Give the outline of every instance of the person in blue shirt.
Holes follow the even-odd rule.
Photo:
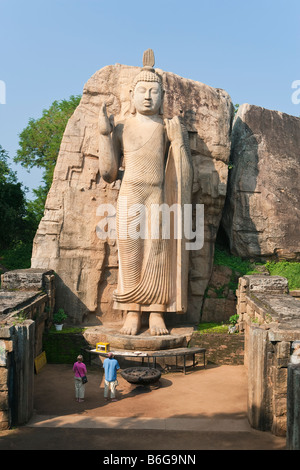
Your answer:
[[[105,374],[104,389],[104,397],[107,401],[109,400],[108,395],[109,389],[110,391],[110,396],[112,400],[113,401],[117,401],[116,396],[116,386],[118,385],[117,376],[117,370],[121,368],[120,367],[118,361],[113,357],[113,353],[109,352],[108,357],[104,360],[103,365],[104,370]]]

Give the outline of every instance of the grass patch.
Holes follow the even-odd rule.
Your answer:
[[[207,322],[209,323],[199,323],[197,332],[198,331],[203,334],[228,334],[228,330],[229,324],[219,323]]]
[[[239,257],[231,255],[228,251],[222,249],[216,245],[215,250],[214,261],[214,265],[222,266],[226,266],[230,268],[240,274],[241,276],[255,272],[255,265],[248,260],[244,260]]]
[[[238,278],[242,276],[257,273],[259,272],[255,270],[255,264],[246,259],[241,258],[230,254],[226,249],[222,248],[216,244],[215,248],[214,261],[214,266],[225,266],[231,269],[232,273],[231,278],[228,284],[214,289],[218,299],[228,296],[224,294],[224,290],[231,290],[235,292],[238,286]],[[206,290],[205,296],[208,296]]]
[[[284,277],[288,279],[289,289],[291,290],[300,289],[300,262],[279,261],[281,262],[267,262],[265,265],[271,275],[276,275]]]
[[[270,275],[278,275],[287,278],[290,290],[300,289],[300,262],[284,261],[269,261],[265,263],[253,262],[230,254],[227,250],[216,245],[215,250],[214,265],[225,266],[231,268],[234,272],[240,276],[255,274],[259,274],[260,271],[255,267],[259,265],[263,266],[267,269]],[[233,290],[236,288],[236,281],[233,276],[228,287]]]
[[[48,331],[49,334],[77,334],[82,333],[87,329],[83,327],[71,327],[65,326],[61,329],[63,330],[56,330],[55,326],[52,326]]]

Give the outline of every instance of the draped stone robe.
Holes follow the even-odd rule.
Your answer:
[[[162,217],[157,217],[158,213],[153,212],[154,208],[166,203],[178,202],[178,189],[182,175],[178,174],[179,170],[176,166],[176,162],[172,161],[172,152],[166,157],[168,143],[163,123],[154,122],[141,139],[135,139],[138,144],[136,149],[132,144],[126,146],[126,134],[132,135],[132,131],[139,133],[139,126],[134,125],[133,118],[123,125],[123,150],[125,171],[120,190],[117,208],[117,226],[119,269],[119,276],[117,289],[114,293],[114,308],[125,311],[172,312],[184,312],[186,308],[187,272],[184,280],[178,281],[178,269],[182,269],[182,260],[178,258],[178,246],[182,244],[182,240],[175,240],[171,228],[171,238],[162,238]],[[191,184],[191,162],[185,161],[188,171],[186,183]],[[154,232],[159,234],[159,238],[152,238]],[[185,265],[188,254],[184,253]]]

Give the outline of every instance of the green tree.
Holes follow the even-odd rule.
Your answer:
[[[26,220],[26,204],[25,191],[22,187],[21,183],[17,181],[16,173],[11,170],[8,164],[9,157],[7,152],[0,146],[0,218],[1,222],[0,229],[0,248],[1,250],[10,248],[19,241],[25,241],[29,230],[30,232],[30,222]]]
[[[16,183],[17,181],[16,173],[11,170],[8,164],[9,156],[6,150],[0,145],[0,183]]]
[[[27,127],[19,134],[19,147],[14,161],[20,164],[29,170],[34,167],[42,168],[44,170],[43,175],[43,184],[33,191],[35,195],[35,200],[29,205],[29,209],[38,220],[42,217],[46,197],[51,185],[55,166],[63,134],[66,126],[69,119],[80,102],[81,96],[77,96],[71,95],[68,100],[54,101],[48,109],[44,109],[41,118],[37,119],[30,118]]]

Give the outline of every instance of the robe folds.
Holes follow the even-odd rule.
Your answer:
[[[114,308],[123,311],[170,312],[185,313],[187,306],[188,253],[185,249],[183,229],[183,216],[184,204],[191,204],[191,197],[193,173],[190,156],[185,144],[174,154],[171,144],[166,157],[166,136],[163,124],[157,124],[150,138],[139,148],[129,151],[123,150],[125,171],[120,190],[117,207],[117,229],[119,268],[118,286],[114,294]],[[166,213],[160,210],[167,207]],[[177,224],[173,224],[176,218]]]

